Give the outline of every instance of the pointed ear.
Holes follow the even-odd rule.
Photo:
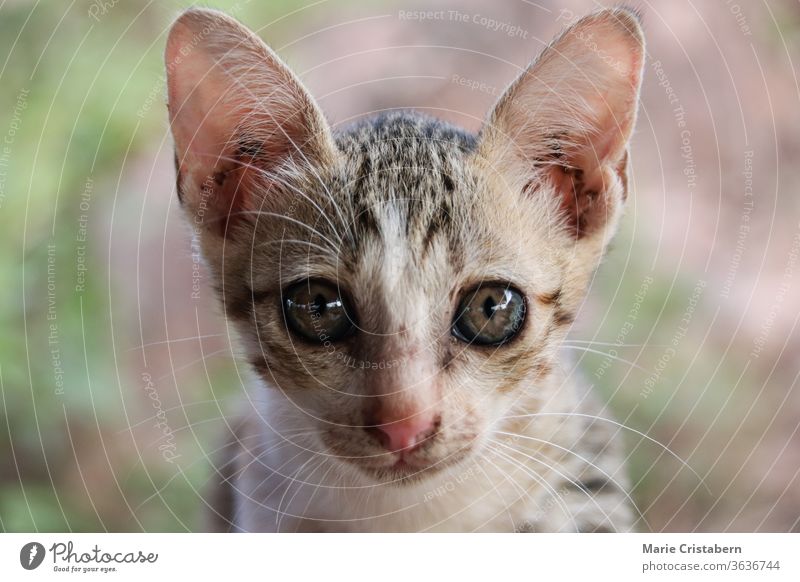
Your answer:
[[[219,12],[205,9],[189,9],[178,18],[169,32],[165,56],[167,71],[169,117],[175,144],[179,199],[198,220],[213,231],[224,234],[233,221],[248,220],[247,210],[257,209],[271,188],[280,185],[280,179],[292,166],[324,164],[334,150],[330,129],[322,114],[299,80],[257,36],[233,19]]]
[[[508,185],[530,195],[536,192],[554,198],[568,233],[575,239],[601,236],[605,242],[612,234],[626,196],[627,144],[635,123],[644,59],[644,41],[637,15],[626,9],[610,9],[595,13],[573,24],[512,84],[498,102],[483,130],[479,153],[500,172]]]

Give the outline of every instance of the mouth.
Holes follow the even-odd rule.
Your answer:
[[[407,451],[387,452],[376,454],[371,451],[364,451],[359,455],[357,450],[352,449],[333,435],[328,433],[323,436],[323,441],[330,452],[342,462],[356,469],[362,474],[383,485],[403,486],[423,481],[463,461],[469,455],[470,443],[460,449],[449,451],[447,455],[435,454],[426,447]]]
[[[426,464],[414,463],[402,457],[392,463],[379,466],[368,466],[361,465],[361,469],[383,483],[400,484],[407,484],[421,481],[438,472],[441,468],[436,464]]]
[[[461,462],[466,455],[457,454],[431,461],[415,459],[413,455],[407,456],[400,454],[394,454],[392,459],[379,465],[375,464],[366,464],[362,462],[356,462],[360,469],[383,484],[389,484],[401,486],[414,484],[428,479],[446,469]]]

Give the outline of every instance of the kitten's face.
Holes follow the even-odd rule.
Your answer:
[[[239,263],[228,250],[229,277],[225,289],[230,305],[249,305],[254,290],[255,310],[240,315],[253,363],[268,383],[282,391],[295,407],[296,425],[313,426],[324,449],[375,474],[391,478],[432,471],[455,462],[480,445],[482,437],[517,398],[550,370],[554,345],[569,320],[561,314],[559,298],[566,256],[554,247],[549,223],[540,219],[543,207],[533,204],[520,209],[518,199],[482,168],[473,139],[430,119],[393,114],[376,126],[368,123],[339,137],[337,162],[308,173],[262,207],[255,238],[241,244]],[[394,437],[399,450],[392,452],[386,437]],[[403,444],[403,436],[417,439]]]
[[[564,78],[564,64],[552,55],[586,56],[568,35],[502,98],[479,138],[415,114],[392,114],[334,136],[299,82],[262,43],[233,21],[210,11],[191,11],[179,20],[169,38],[167,61],[201,31],[226,29],[216,42],[230,42],[234,31],[241,41],[234,46],[211,44],[210,54],[190,50],[184,76],[174,67],[170,81],[170,112],[177,145],[179,192],[191,215],[205,224],[203,247],[229,317],[238,326],[248,359],[267,385],[285,398],[279,425],[312,433],[314,446],[382,482],[407,483],[473,455],[516,404],[529,413],[552,396],[547,379],[555,364],[556,348],[581,301],[588,278],[616,223],[625,196],[626,143],[633,121],[642,61],[638,26],[628,13],[608,12],[577,24],[610,39],[606,52],[628,64],[628,77],[616,67],[587,82],[585,73],[556,98],[543,77]],[[563,110],[566,104],[597,105],[600,111]],[[243,86],[231,92],[231,78]]]

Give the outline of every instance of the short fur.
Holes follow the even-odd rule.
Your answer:
[[[236,422],[217,466],[210,527],[220,531],[628,531],[635,523],[616,425],[596,418],[601,409],[590,395],[564,376],[559,347],[583,299],[590,278],[616,228],[627,193],[627,142],[634,124],[644,55],[643,39],[636,15],[623,9],[603,10],[575,23],[509,87],[477,136],[415,112],[392,112],[334,133],[300,82],[267,46],[236,21],[215,11],[191,9],[175,21],[167,45],[170,120],[175,138],[179,196],[192,223],[203,225],[202,248],[227,315],[241,337],[242,353],[254,369],[252,401]],[[523,292],[528,306],[524,326],[506,345],[492,347],[470,346],[450,334],[459,297],[475,285],[493,281],[511,284]],[[338,343],[308,344],[288,331],[281,305],[288,284],[313,278],[336,282],[355,308],[357,331]],[[368,430],[376,411],[398,417],[436,411],[436,429],[410,457],[419,472],[395,471],[396,453],[387,452]]]

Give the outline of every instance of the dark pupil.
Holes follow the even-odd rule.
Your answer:
[[[483,309],[485,316],[490,320],[495,313],[495,307],[497,304],[491,296],[488,296],[483,304]]]
[[[310,312],[318,314],[316,315],[322,316],[327,308],[327,304],[324,297],[320,293],[314,297],[314,298],[310,307]]]
[[[518,291],[497,285],[492,285],[476,291],[464,298],[460,305],[453,326],[453,333],[458,339],[479,345],[499,345],[517,334],[525,316],[525,306],[524,299]]]
[[[337,341],[343,339],[353,327],[344,302],[335,286],[329,284],[307,283],[299,283],[287,289],[283,308],[287,323],[291,331],[303,338],[315,343],[321,343],[325,341]]]

